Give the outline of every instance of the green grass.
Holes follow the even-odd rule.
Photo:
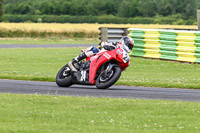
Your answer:
[[[0,44],[96,44],[100,42],[96,39],[92,39],[94,38],[89,39],[77,38],[73,39],[57,38],[46,38],[42,39],[38,38],[37,39],[31,38],[21,38],[23,39],[17,38],[5,38],[0,40]]]
[[[73,58],[79,54],[81,48],[32,48],[22,49],[0,49],[0,79],[11,79],[30,80],[51,81],[55,81],[56,75],[60,68]],[[122,73],[120,80],[116,83],[119,85],[149,86],[154,87],[165,87],[186,88],[191,88],[200,89],[200,77],[199,79],[200,65],[198,64],[190,64],[164,61],[148,59],[132,57],[131,65],[127,69],[127,71]]]
[[[200,129],[200,103],[190,102],[171,101],[149,100],[124,99],[104,98],[73,97],[55,96],[27,95],[0,94],[0,132],[29,133],[36,133],[40,132],[47,133],[78,133],[76,132],[85,133],[149,133],[197,133]]]

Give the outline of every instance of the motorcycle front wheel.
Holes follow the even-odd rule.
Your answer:
[[[106,89],[113,85],[120,77],[121,75],[121,70],[120,66],[114,66],[109,72],[105,70],[100,73],[96,80],[96,87],[99,89]]]
[[[66,66],[63,66],[57,74],[56,79],[56,84],[60,87],[68,87],[72,85],[73,83],[72,84],[72,79],[71,70],[70,70],[68,65],[64,65]]]

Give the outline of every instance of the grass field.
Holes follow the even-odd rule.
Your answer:
[[[148,24],[100,24],[71,24],[67,23],[63,24],[53,23],[0,23],[0,37],[12,37],[10,38],[17,37],[23,37],[42,38],[50,38],[54,37],[58,38],[62,37],[71,38],[98,38],[99,30],[97,30],[101,27],[107,27],[126,28],[162,28],[167,29],[165,28],[176,29],[197,29],[197,26],[181,25],[168,25]]]
[[[70,38],[72,39],[68,38],[0,38],[0,44],[98,44],[100,41],[98,39],[92,38]]]
[[[0,23],[0,29],[15,30],[30,31],[32,30],[37,31],[58,32],[62,32],[66,31],[71,32],[94,32],[98,33],[98,28],[103,27],[108,27],[125,28],[123,27],[132,28],[165,28],[184,29],[197,29],[198,27],[194,25],[168,25],[150,24],[96,24],[86,24],[88,23],[80,24],[75,24],[67,23],[63,24],[55,23]]]
[[[35,80],[46,81],[55,81],[55,77],[60,68],[73,58],[79,54],[81,48],[32,48],[22,49],[0,49],[0,78],[5,79]],[[120,79],[117,83],[119,85],[149,86],[156,87],[164,87],[185,88],[191,88],[200,89],[200,81],[199,74],[200,68],[199,64],[190,64],[174,62],[155,60],[140,58],[132,57],[131,64],[127,71],[123,73]]]
[[[83,133],[126,133],[130,132],[143,133],[186,133],[190,132],[195,133],[199,132],[200,128],[200,103],[190,102],[171,101],[149,100],[125,99],[74,97],[52,96],[29,95],[0,94],[0,132],[29,133],[36,133],[40,132],[49,133],[65,132],[76,133],[78,132]],[[111,25],[89,24],[44,24],[22,23],[0,23],[0,36],[5,37],[0,39],[0,44],[85,44],[94,44],[98,43],[97,37],[99,27],[122,27],[145,28],[165,28],[196,29],[198,26],[181,26],[159,25]],[[0,49],[0,79],[7,79],[33,80],[44,81],[55,81],[55,77],[59,69],[74,57],[80,53],[80,48],[29,48],[25,49],[18,48],[14,49]],[[117,84],[122,85],[147,86],[158,87],[191,88],[200,89],[200,80],[199,76],[200,66],[197,64],[191,64],[163,61],[132,57],[131,65],[122,75]],[[92,39],[73,39],[74,36],[81,38],[87,37]],[[33,37],[42,37],[37,39]]]
[[[43,132],[44,133],[67,133],[65,132],[76,133],[78,132],[83,133],[148,133],[196,133],[200,131],[200,103],[190,102],[170,101],[148,100],[124,99],[102,98],[89,98],[54,96],[26,95],[0,94],[0,132],[31,133]]]

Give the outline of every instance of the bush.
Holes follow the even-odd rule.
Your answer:
[[[95,16],[79,16],[61,15],[15,15],[7,14],[3,16],[3,21],[6,22],[33,22],[38,23],[36,22],[53,23],[97,23],[104,23],[123,24],[128,24],[126,23],[133,24],[167,24],[190,25],[195,24],[196,20],[197,19],[192,19],[186,20],[182,19],[180,15],[173,15],[164,17],[158,15],[154,17],[137,17],[131,18],[133,17],[128,18],[113,16],[114,15]],[[38,21],[41,20],[43,21]]]

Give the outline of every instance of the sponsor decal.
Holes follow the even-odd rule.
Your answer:
[[[121,55],[123,52],[121,49],[118,49],[117,52],[118,53]]]
[[[104,52],[104,56],[108,59],[112,58],[111,57],[109,54],[105,53]]]

